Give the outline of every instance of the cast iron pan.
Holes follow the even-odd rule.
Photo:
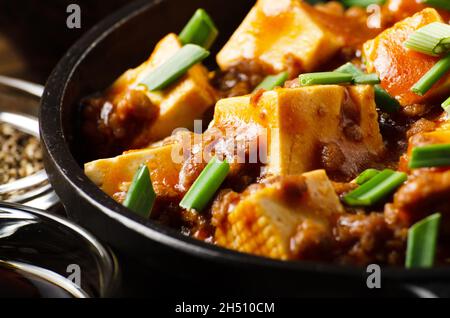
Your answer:
[[[72,219],[88,229],[121,253],[132,258],[146,271],[156,270],[181,277],[193,277],[198,287],[203,285],[206,291],[212,288],[219,294],[229,293],[290,296],[337,296],[370,294],[383,295],[394,295],[400,290],[413,290],[415,295],[433,295],[429,292],[450,296],[450,268],[438,268],[427,270],[406,270],[399,268],[382,268],[382,290],[377,292],[369,291],[366,284],[367,276],[366,269],[307,262],[282,262],[239,253],[204,243],[182,235],[176,231],[144,219],[130,212],[107,196],[84,175],[82,168],[84,155],[82,141],[78,136],[78,103],[81,98],[106,87],[125,70],[139,64],[146,59],[157,41],[170,31],[179,31],[196,9],[202,6],[213,16],[222,34],[215,47],[220,48],[246,15],[253,4],[254,0],[161,0],[151,1],[136,1],[98,24],[70,49],[56,67],[48,80],[42,101],[42,107],[40,116],[41,134],[45,150],[45,163],[51,181]],[[189,293],[189,286],[182,287]]]

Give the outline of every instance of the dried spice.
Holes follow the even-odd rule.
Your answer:
[[[43,169],[42,155],[42,151],[40,147],[39,140],[35,137],[21,131],[6,123],[0,123],[0,184],[5,184],[33,174]],[[1,194],[0,199],[6,199]]]

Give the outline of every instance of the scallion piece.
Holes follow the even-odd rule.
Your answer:
[[[409,168],[412,169],[431,167],[437,167],[450,166],[450,144],[438,144],[434,145],[430,145],[419,147],[413,148],[411,158],[409,162]]]
[[[353,79],[352,75],[347,73],[333,72],[320,72],[316,73],[306,73],[299,76],[300,86],[321,85],[327,85],[347,83],[351,83]]]
[[[142,80],[140,84],[145,85],[149,91],[161,90],[172,84],[182,76],[193,66],[208,57],[210,53],[200,46],[192,44],[188,44],[184,46],[164,63],[155,69]]]
[[[449,11],[450,11],[450,2],[447,0],[422,0],[421,2],[427,5],[437,8],[445,9]]]
[[[354,76],[358,76],[366,74],[352,63],[351,62],[347,62],[338,68],[333,71],[338,72],[351,74]]]
[[[155,201],[156,195],[154,190],[152,184],[149,171],[146,165],[142,165],[138,170],[134,177],[129,189],[126,197],[123,203],[124,206],[135,212],[135,213],[147,218],[149,217]]]
[[[345,64],[336,69],[335,72],[339,72],[343,73],[352,74],[353,76],[353,83],[358,84],[367,84],[372,85],[379,84],[380,80],[377,74],[371,73],[373,74],[365,74],[362,70],[358,69],[355,65],[349,62]]]
[[[441,216],[439,212],[428,217],[413,225],[408,231],[406,258],[405,266],[408,268],[428,268],[433,266],[435,261],[436,249]]]
[[[400,108],[400,104],[396,99],[392,97],[379,85],[374,86],[375,93],[375,97],[376,105],[382,110],[389,113],[397,112]],[[364,75],[364,72],[351,63],[349,62],[334,70],[337,72],[352,74],[355,78],[355,76]]]
[[[200,213],[212,199],[214,195],[226,178],[229,171],[230,167],[226,160],[224,161],[220,161],[214,156],[193,184],[180,203],[180,207],[187,209],[194,209]]]
[[[409,36],[407,40],[404,42],[404,46],[412,50],[420,52],[428,55],[437,56],[450,50],[450,25],[445,24],[440,22],[434,22],[423,27],[417,30]]]
[[[400,108],[401,107],[398,101],[394,98],[385,90],[379,85],[375,85],[374,87],[375,93],[375,101],[377,106],[382,110],[386,112],[391,113],[397,112]]]
[[[179,38],[183,45],[188,44],[195,44],[200,46],[208,50],[212,45],[216,39],[218,35],[218,31],[213,21],[204,9],[198,9],[190,20],[179,35]]]
[[[354,78],[353,82],[356,84],[363,84],[372,85],[379,84],[380,82],[380,80],[377,74],[362,74],[364,75],[360,75],[354,76]]]
[[[450,69],[450,54],[441,59],[411,88],[411,91],[421,96],[425,95],[432,87],[435,83],[439,81]]]
[[[358,176],[355,180],[355,182],[359,185],[361,185],[365,183],[380,173],[380,171],[376,169],[367,169]]]
[[[399,187],[403,183],[407,180],[407,174],[400,172],[396,172],[387,168],[356,189],[344,196],[344,202],[350,206],[372,206],[389,195]]]
[[[450,114],[450,96],[447,100],[442,103],[442,105],[441,105],[444,110],[449,114]]]
[[[288,74],[287,72],[283,72],[276,75],[267,76],[255,89],[255,91],[259,89],[271,90],[278,86],[280,86],[284,85],[284,84],[288,78]]]
[[[364,8],[374,4],[381,5],[382,5],[387,1],[385,0],[342,0],[342,3],[347,7],[357,6],[358,7],[364,7]]]

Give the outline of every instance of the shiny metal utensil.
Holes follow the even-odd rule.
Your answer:
[[[108,297],[114,295],[120,283],[120,271],[118,262],[113,252],[88,232],[65,218],[40,210],[17,204],[0,202],[0,272],[6,267],[22,274],[22,277],[30,275],[46,282],[47,286],[46,290],[37,288],[40,297],[73,297],[77,298],[94,297]],[[5,279],[5,275],[0,275],[0,297],[9,297],[14,294],[14,290],[2,289],[2,278]],[[55,286],[60,290],[65,291],[67,295],[49,295],[49,291],[53,291]],[[17,290],[28,286],[22,282],[19,286],[8,284]],[[78,279],[68,278],[74,272],[73,267],[79,274]]]
[[[29,101],[29,105],[22,105],[25,96],[36,99],[41,97],[44,89],[44,87],[40,85],[0,75],[0,87],[14,90],[14,93],[0,93],[5,98],[0,98],[0,122],[6,123],[23,132],[33,136],[39,138],[39,128],[38,119],[36,115],[38,106],[37,100],[34,105]],[[45,210],[50,208],[57,204],[59,200],[48,181],[47,176],[43,169],[33,174],[24,178],[5,184],[0,185],[0,195],[7,196],[6,202],[20,203],[29,206]]]
[[[0,75],[0,84],[2,84],[9,87],[15,88],[24,92],[26,92],[39,98],[41,98],[42,95],[44,91],[44,86],[38,84],[32,83],[22,80],[9,77]]]

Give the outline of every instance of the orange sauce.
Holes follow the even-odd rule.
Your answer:
[[[329,30],[343,41],[345,47],[357,49],[361,48],[362,44],[378,35],[383,29],[381,28],[370,28],[367,24],[367,15],[361,15],[361,17],[351,17],[344,15],[330,14],[314,8],[308,5],[304,5],[304,7],[309,13],[312,16]]]

